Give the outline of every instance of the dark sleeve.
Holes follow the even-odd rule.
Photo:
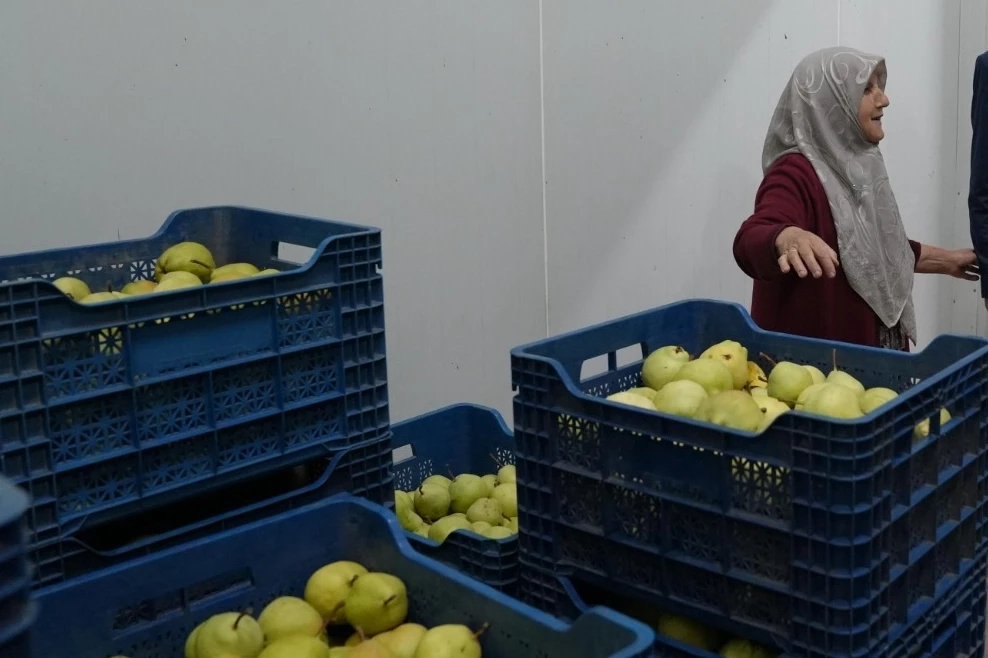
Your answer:
[[[971,159],[968,203],[971,239],[981,268],[988,272],[988,52],[977,57],[974,74],[971,118],[973,131],[971,147]],[[988,277],[982,277],[982,296],[988,298]]]
[[[799,169],[781,161],[766,174],[756,194],[754,213],[743,222],[736,235],[733,248],[734,257],[740,269],[753,279],[766,280],[781,275],[775,245],[776,238],[783,229],[794,226],[810,230],[812,226],[812,212],[810,199],[807,193],[807,186]]]
[[[909,240],[909,243],[914,255],[914,263],[917,265],[921,255],[921,250],[922,246],[920,242],[913,240]]]

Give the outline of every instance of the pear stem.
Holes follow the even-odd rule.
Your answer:
[[[490,627],[489,623],[485,622],[473,635],[474,638],[477,639],[487,631]]]
[[[237,630],[240,622],[243,618],[249,615],[250,611],[248,608],[248,610],[241,612],[233,624],[233,630]]]
[[[456,476],[455,476],[450,467],[449,464],[446,464],[447,468],[447,472],[449,473],[450,479],[455,479]]]
[[[356,630],[358,634],[361,639],[361,643],[367,640],[367,637],[363,630],[360,626],[356,626]]]
[[[835,347],[832,351],[832,362],[833,370],[836,371],[837,369],[837,364],[836,349]]]
[[[386,606],[390,604],[392,602],[397,598],[397,595],[392,594],[392,595],[388,597],[383,601],[383,605]]]
[[[499,460],[493,453],[490,453],[489,455],[494,463],[498,468],[499,469],[503,467],[504,463]]]
[[[778,363],[773,359],[763,352],[761,352],[760,357],[768,362],[774,367],[778,365]]]

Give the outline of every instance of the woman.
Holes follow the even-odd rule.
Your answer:
[[[806,57],[796,68],[771,121],[762,156],[764,178],[757,193],[754,214],[743,223],[734,240],[734,257],[743,271],[754,279],[751,313],[756,325],[769,330],[906,351],[917,336],[912,294],[914,272],[944,274],[967,280],[979,279],[973,249],[948,250],[911,241],[906,236],[878,144],[884,137],[882,118],[890,102],[885,93],[886,72],[885,59],[845,47],[824,49]]]

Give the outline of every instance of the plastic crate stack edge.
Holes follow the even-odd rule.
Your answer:
[[[47,545],[70,538],[84,525],[89,527],[309,459],[326,451],[386,436],[389,429],[380,232],[376,229],[245,208],[217,207],[173,212],[158,233],[148,239],[4,257],[0,261],[0,471],[32,494],[32,545]],[[171,245],[188,239],[209,245],[219,264],[241,260],[282,270],[281,274],[85,306],[70,301],[48,282],[60,276],[78,276],[97,289],[109,283],[117,290],[129,281],[152,277],[156,256]],[[41,583],[61,578],[60,556],[38,567]],[[307,248],[312,256],[302,265],[283,260],[280,253],[291,246]]]
[[[410,447],[412,455],[395,463],[395,488],[408,491],[418,486],[426,478],[436,473],[444,475],[467,473],[481,475],[498,472],[497,464],[515,464],[514,437],[501,415],[492,408],[470,404],[457,404],[393,425],[393,447],[397,451]],[[499,540],[485,539],[465,531],[454,531],[441,545],[412,533],[406,533],[408,540],[415,549],[471,576],[501,591],[512,594],[516,591],[518,566],[518,541],[516,536]]]
[[[973,560],[986,535],[988,452],[988,342],[974,338],[942,336],[919,354],[901,354],[759,331],[738,305],[698,300],[667,306],[512,350],[512,361],[522,557],[562,576],[593,577],[634,588],[659,602],[675,599],[696,616],[711,615],[759,640],[782,637],[798,656],[877,656],[893,627],[912,622],[921,603],[965,561]],[[613,404],[602,397],[638,384],[641,357],[665,344],[682,344],[694,354],[726,338],[741,341],[753,356],[763,352],[775,359],[810,363],[827,370],[835,348],[839,366],[870,386],[891,386],[903,392],[897,400],[861,421],[833,421],[795,413],[783,415],[765,434],[754,436]],[[913,446],[912,429],[920,420],[935,416],[942,405],[954,416],[943,428],[934,420],[929,438]],[[587,376],[583,362],[596,362],[597,370]]]
[[[0,475],[0,655],[6,656],[30,650],[30,629],[35,620],[38,610],[31,598],[31,570],[27,555],[27,532],[25,516],[29,507],[29,500],[26,494],[8,479]]]

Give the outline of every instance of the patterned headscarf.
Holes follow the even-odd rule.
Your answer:
[[[915,261],[889,181],[883,157],[877,145],[867,141],[858,122],[858,112],[869,78],[878,69],[881,88],[885,88],[886,74],[884,58],[845,47],[834,47],[812,53],[797,65],[774,113],[764,145],[762,160],[763,171],[767,172],[775,161],[786,154],[801,153],[811,162],[826,192],[836,227],[841,267],[851,286],[868,304],[887,328],[900,327],[910,340],[916,341],[916,320],[912,297]]]

